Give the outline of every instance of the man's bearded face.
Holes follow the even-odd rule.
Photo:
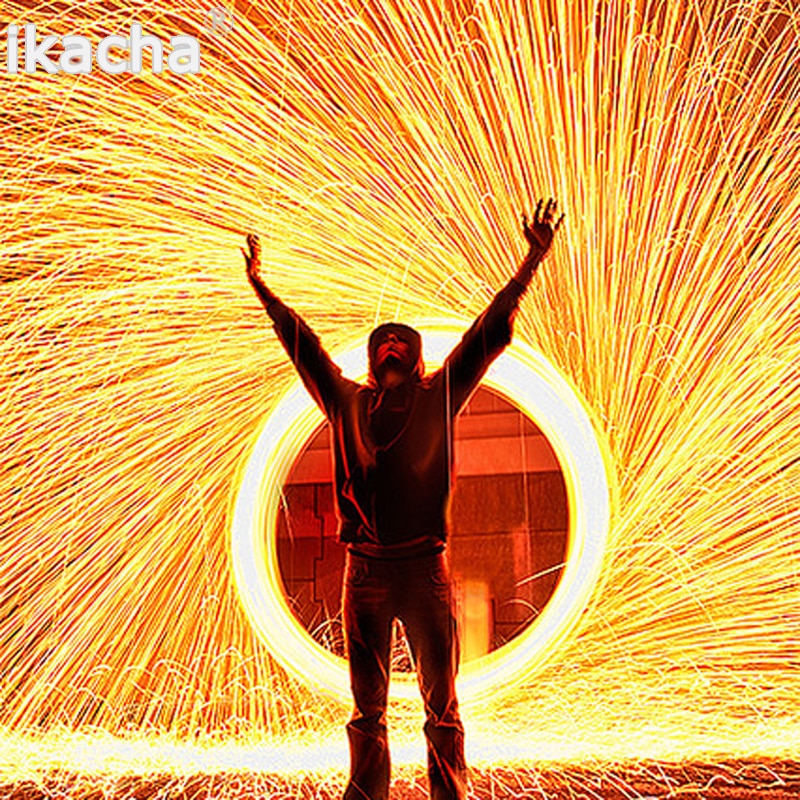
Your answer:
[[[373,369],[378,381],[385,385],[395,385],[408,379],[417,364],[417,354],[410,334],[403,331],[390,329],[379,334],[374,343]]]
[[[402,323],[385,323],[374,330],[369,337],[368,349],[370,373],[376,382],[385,388],[394,388],[405,382],[414,376],[422,378],[424,367],[422,362],[421,349],[422,341],[418,331]]]
[[[409,373],[413,365],[414,354],[411,344],[403,334],[391,331],[379,338],[375,352],[375,365],[379,369],[390,365],[405,368]]]

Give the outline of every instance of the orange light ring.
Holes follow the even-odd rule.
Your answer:
[[[586,407],[572,387],[543,355],[516,341],[492,365],[483,382],[501,394],[535,421],[554,449],[565,479],[569,511],[569,526],[566,562],[559,584],[540,616],[521,634],[497,650],[463,665],[459,678],[459,695],[464,704],[485,698],[502,687],[518,684],[540,667],[558,642],[566,637],[580,615],[599,575],[610,519],[609,469]],[[283,486],[294,462],[323,417],[299,380],[267,416],[245,468],[232,516],[231,545],[234,575],[246,614],[260,639],[290,674],[346,700],[350,695],[347,661],[329,652],[313,639],[292,612],[284,594],[277,553],[277,522]],[[430,322],[415,326],[424,334],[426,364],[439,365],[457,342],[464,325]],[[367,375],[366,350],[363,343],[335,358],[345,374],[358,380]],[[394,672],[392,679],[392,694],[406,699],[418,695],[414,677]]]

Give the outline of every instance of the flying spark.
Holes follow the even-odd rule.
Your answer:
[[[35,24],[40,36],[78,34],[96,40],[140,25],[166,42],[177,33],[198,36],[203,54],[198,75],[0,73],[2,208],[0,220],[0,362],[3,369],[0,640],[0,724],[16,748],[93,731],[104,737],[203,742],[214,749],[256,739],[277,753],[296,737],[337,742],[348,708],[289,675],[255,637],[236,590],[228,551],[234,498],[257,431],[295,377],[245,279],[240,249],[249,230],[263,237],[265,275],[276,292],[298,309],[334,354],[384,320],[446,318],[466,326],[512,273],[525,248],[518,219],[538,195],[555,195],[567,219],[517,318],[516,337],[554,363],[593,412],[618,484],[601,574],[576,625],[523,686],[498,687],[490,703],[466,712],[474,758],[493,758],[495,740],[514,758],[686,758],[708,753],[777,756],[799,739],[800,599],[800,327],[797,302],[800,213],[800,11],[776,0],[542,0],[374,0],[254,0],[229,4],[234,23],[224,35],[206,31],[208,6],[198,1],[4,2],[4,19]],[[420,723],[401,702],[392,712],[401,739]]]

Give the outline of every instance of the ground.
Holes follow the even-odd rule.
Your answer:
[[[534,766],[472,768],[469,800],[522,800],[526,798],[542,798],[546,800],[645,800],[649,798],[700,798],[707,800],[758,798],[781,800],[800,797],[800,762],[780,761],[752,761],[748,762],[692,763],[677,764],[656,762],[610,765],[562,765],[542,768]],[[84,800],[224,800],[230,798],[262,798],[272,800],[334,800],[340,797],[344,779],[343,773],[324,776],[316,774],[286,776],[238,772],[211,775],[130,777],[84,776],[66,773],[52,773],[38,781],[0,785],[0,800],[38,800],[46,798],[77,798]],[[423,800],[427,798],[426,781],[422,770],[406,769],[393,781],[390,800]]]

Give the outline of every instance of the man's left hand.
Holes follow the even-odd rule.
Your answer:
[[[562,213],[555,223],[553,224],[557,208],[557,201],[551,198],[545,203],[542,198],[538,201],[533,221],[529,223],[527,215],[523,215],[523,231],[529,246],[529,256],[541,260],[549,250],[555,233],[560,227],[565,215]]]

